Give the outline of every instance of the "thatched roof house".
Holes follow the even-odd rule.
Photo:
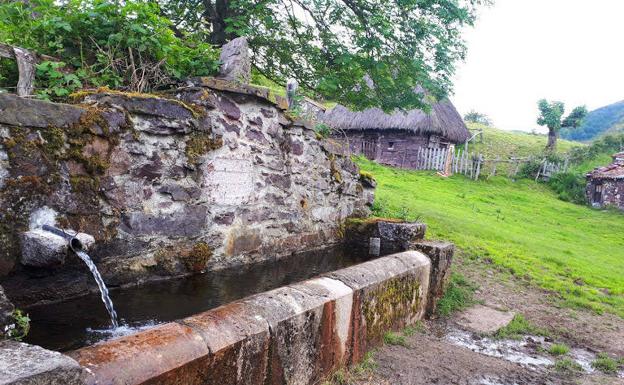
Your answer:
[[[588,201],[595,207],[601,207],[612,206],[624,210],[624,152],[620,152],[613,155],[613,162],[609,165],[597,168],[587,174],[587,182],[586,193]]]
[[[470,134],[462,118],[452,103],[448,99],[432,105],[429,113],[417,109],[404,112],[399,111],[389,114],[378,108],[373,108],[358,112],[351,111],[343,106],[339,105],[318,115],[319,120],[336,130],[335,138],[341,140],[347,140],[352,152],[364,155],[381,163],[395,166],[410,167],[418,162],[418,153],[421,148],[445,148],[452,143],[462,143],[469,138]]]

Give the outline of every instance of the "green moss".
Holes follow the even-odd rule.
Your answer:
[[[191,135],[189,139],[186,142],[185,153],[190,164],[196,165],[200,157],[211,151],[222,147],[223,143],[222,138],[213,139],[210,134],[202,133],[196,133]]]
[[[366,321],[368,338],[377,339],[382,339],[386,332],[393,329],[404,326],[399,324],[399,320],[403,320],[417,313],[420,305],[419,297],[420,283],[415,276],[407,275],[389,280],[366,295],[363,308],[363,313]]]
[[[330,173],[334,180],[338,183],[342,183],[343,179],[343,177],[339,168],[337,165],[336,161],[335,156],[331,155],[330,158]]]
[[[191,250],[186,259],[185,257],[185,264],[188,269],[192,271],[199,271],[204,270],[208,261],[212,256],[212,251],[208,244],[204,242],[199,242],[194,245]]]

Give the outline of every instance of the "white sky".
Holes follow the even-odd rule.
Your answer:
[[[529,130],[536,128],[537,102],[540,98],[560,100],[566,103],[566,113],[576,105],[585,104],[591,110],[624,99],[624,0],[497,0],[493,7],[481,9],[475,28],[466,31],[464,37],[467,41],[468,51],[466,62],[459,63],[454,84],[455,93],[451,98],[462,115],[472,109],[489,115],[497,127],[509,130]]]

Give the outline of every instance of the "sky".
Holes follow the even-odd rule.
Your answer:
[[[472,109],[489,115],[497,127],[508,130],[547,131],[536,124],[538,99],[544,98],[563,101],[568,112],[575,106],[585,104],[591,110],[624,99],[624,0],[495,0],[495,5],[481,10],[475,26],[464,33],[468,49],[466,61],[458,64],[454,82],[454,94],[451,98],[462,115]]]

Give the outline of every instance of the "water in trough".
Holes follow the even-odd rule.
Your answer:
[[[31,319],[31,330],[25,342],[42,346],[51,350],[66,351],[75,349],[113,337],[132,333],[152,326],[156,324],[186,317],[253,294],[269,290],[303,280],[331,271],[354,265],[370,259],[365,255],[350,253],[341,246],[333,246],[325,249],[297,254],[277,260],[173,280],[148,283],[137,287],[111,290],[110,295],[119,315],[119,327],[111,328],[111,317],[96,294],[88,295],[58,303],[35,306],[26,309]]]

